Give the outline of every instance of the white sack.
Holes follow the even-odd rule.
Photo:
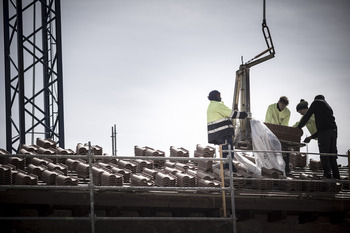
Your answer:
[[[266,125],[259,121],[254,119],[250,120],[253,149],[253,150],[260,151],[281,151],[281,144],[277,137],[276,137]],[[256,164],[260,171],[262,167],[269,169],[274,168],[280,170],[285,176],[285,163],[281,153],[255,152],[254,155],[256,159]]]
[[[236,152],[234,155],[235,159],[245,165],[246,168],[248,173],[252,173],[257,175],[260,176],[261,176],[261,169],[254,163],[244,156],[242,152]]]

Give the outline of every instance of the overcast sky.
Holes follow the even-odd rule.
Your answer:
[[[118,155],[133,155],[135,145],[152,147],[169,153],[170,146],[183,147],[189,150],[192,155],[197,144],[207,145],[206,110],[209,102],[207,97],[210,90],[219,90],[226,105],[232,107],[235,73],[241,63],[241,55],[244,63],[267,48],[261,31],[262,15],[262,0],[101,0],[97,1],[75,0],[61,0],[62,24],[64,88],[65,134],[65,146],[74,150],[77,144],[89,142],[103,147],[105,153],[112,154],[111,126],[117,124],[117,145]],[[350,2],[346,0],[267,0],[267,20],[277,57],[251,68],[251,109],[253,118],[263,121],[268,104],[276,103],[281,95],[289,97],[291,114],[290,126],[299,120],[300,116],[296,111],[296,106],[302,97],[310,104],[316,95],[323,94],[333,109],[339,130],[338,145],[339,154],[346,154],[350,146],[349,104],[350,70]],[[0,148],[6,148],[5,127],[3,31],[1,30],[0,80],[1,84],[0,109]],[[319,152],[314,140],[308,147],[308,152]],[[347,164],[347,159],[341,157],[340,162]]]

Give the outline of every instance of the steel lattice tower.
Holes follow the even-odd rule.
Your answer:
[[[6,148],[8,152],[18,151],[23,144],[33,144],[37,137],[55,140],[64,149],[63,81],[62,74],[62,56],[61,23],[60,0],[3,0],[5,63],[5,91],[6,113]]]

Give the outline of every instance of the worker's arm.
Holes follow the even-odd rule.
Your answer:
[[[230,108],[223,104],[223,103],[222,101],[218,107],[218,112],[224,117],[231,117],[232,111]]]
[[[246,118],[248,114],[245,112],[240,112],[235,110],[231,110],[230,108],[223,104],[221,104],[219,110],[220,114],[221,114],[225,117],[229,117],[233,119],[242,119]]]
[[[293,125],[293,127],[297,127],[300,121],[297,122]]]
[[[299,123],[297,127],[301,129],[301,128],[305,126],[308,121],[313,114],[314,112],[313,113],[314,109],[314,103],[312,103],[310,107],[306,113],[302,118]]]
[[[290,115],[285,116],[282,120],[281,118],[281,125],[285,126],[289,126],[289,123]]]
[[[272,113],[273,111],[270,106],[269,106],[266,112],[265,118],[265,122],[268,123],[273,123],[273,113]]]
[[[318,132],[315,133],[310,136],[305,138],[304,141],[305,143],[309,143],[311,140],[312,139],[316,139],[318,136]]]
[[[311,135],[312,140],[313,139],[319,138],[318,137],[318,132],[317,132]]]
[[[287,107],[282,111],[278,113],[281,115],[279,115],[280,120],[279,124],[280,122],[280,125],[285,126],[289,126],[289,122],[291,113],[289,109]]]

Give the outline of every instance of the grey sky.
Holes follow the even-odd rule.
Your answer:
[[[62,20],[66,147],[74,149],[77,143],[89,142],[102,146],[105,152],[111,154],[111,126],[117,124],[118,155],[133,155],[134,145],[149,146],[169,153],[170,146],[183,147],[193,152],[197,143],[207,145],[206,119],[207,95],[213,89],[219,90],[226,105],[231,107],[232,103],[235,73],[241,63],[241,55],[245,62],[267,48],[261,31],[262,13],[262,0],[178,0],[174,1],[148,0],[121,1],[111,0],[88,1],[84,0],[62,0]],[[315,95],[323,94],[333,109],[339,129],[338,148],[340,154],[345,154],[350,147],[349,124],[349,67],[350,42],[349,38],[350,4],[349,0],[267,0],[267,21],[276,50],[276,57],[251,69],[251,101],[253,118],[264,121],[266,106],[277,101],[280,96],[285,95],[290,99],[291,126],[301,118],[294,108],[301,98],[311,103]],[[1,148],[5,148],[5,117],[3,113],[0,117]],[[316,142],[309,144],[308,152],[318,152]],[[1,85],[1,109],[5,110],[3,85]],[[3,75],[3,46],[1,46],[0,67]],[[1,31],[1,44],[3,44],[3,31]],[[5,83],[2,74],[0,82]]]

